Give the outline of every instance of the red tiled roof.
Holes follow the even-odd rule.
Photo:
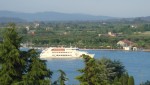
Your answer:
[[[126,39],[122,40],[121,41],[127,44],[128,45],[133,45],[134,43],[133,42]]]

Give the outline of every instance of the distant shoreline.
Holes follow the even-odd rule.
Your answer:
[[[82,49],[82,48],[79,50],[123,50],[121,49]]]
[[[148,52],[150,52],[150,49],[143,49],[143,51]]]
[[[109,51],[128,51],[128,50],[118,49],[95,49],[83,48],[78,48],[81,50],[102,50],[106,51],[104,50]],[[35,49],[44,49],[44,47],[34,47],[36,48],[32,47],[34,48],[28,47],[22,47],[22,48]],[[150,49],[142,49],[140,50],[136,50],[139,51],[150,52]],[[133,51],[131,50],[129,50],[129,51]]]
[[[128,50],[118,49],[82,49],[82,48],[79,50],[100,50],[113,51],[128,51]],[[136,50],[139,51],[150,52],[150,49],[143,49],[141,50]],[[133,51],[131,50],[129,50],[129,51]]]

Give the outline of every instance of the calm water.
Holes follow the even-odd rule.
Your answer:
[[[150,52],[137,52],[121,51],[111,51],[105,50],[107,51],[101,50],[86,50],[90,53],[94,53],[95,54],[95,58],[98,58],[105,57],[109,58],[113,60],[115,59],[116,60],[120,60],[122,62],[129,74],[130,75],[134,76],[135,81],[135,85],[139,85],[141,81],[142,82],[145,82],[146,80],[150,80]],[[48,60],[47,64],[48,68],[50,68],[54,73],[52,77],[52,81],[56,80],[59,75],[60,74],[56,71],[59,69],[62,69],[66,74],[69,79],[70,80],[65,83],[68,85],[72,84],[76,85],[80,83],[76,80],[75,79],[76,75],[77,76],[81,74],[76,70],[84,67],[83,60],[81,59],[70,59],[62,60],[64,59],[60,59],[58,60]]]

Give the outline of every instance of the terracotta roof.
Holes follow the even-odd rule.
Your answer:
[[[128,45],[133,45],[134,43],[133,42],[126,39],[122,40],[121,41],[127,44]]]

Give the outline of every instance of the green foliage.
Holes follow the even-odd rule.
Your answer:
[[[150,81],[148,79],[146,82],[139,84],[142,85],[150,85]]]
[[[85,55],[81,56],[84,58],[85,68],[79,70],[80,73],[81,71],[82,75],[77,77],[76,79],[79,80],[81,85],[93,85],[97,83],[96,80],[97,82],[96,74],[95,76],[96,72],[93,72],[97,70],[93,70],[97,68],[96,67],[95,59],[94,59],[89,56]]]
[[[123,85],[128,85],[128,79],[129,77],[127,73],[124,74],[123,73],[119,79],[120,80],[116,82],[119,82]]]
[[[128,80],[128,85],[134,85],[134,80],[133,76],[130,76]]]
[[[25,74],[24,76],[23,74],[23,81],[24,85],[49,85],[51,83],[50,80],[52,73],[51,71],[47,69],[45,61],[41,60],[37,57],[38,55],[36,51],[32,49],[28,51],[28,56],[31,56],[29,57],[27,63],[28,61],[28,65],[26,65],[27,71]]]
[[[70,42],[72,46],[76,46],[80,48],[94,48],[99,49],[99,48],[103,49],[107,48],[108,49],[114,49],[119,48],[116,44],[119,40],[126,39],[128,39],[132,41],[133,42],[137,43],[137,46],[143,48],[150,48],[150,32],[149,34],[150,28],[150,23],[144,22],[146,23],[141,22],[135,23],[127,22],[123,20],[125,22],[105,22],[105,24],[102,22],[79,22],[37,22],[41,25],[39,27],[35,28],[34,29],[35,23],[25,23],[18,25],[19,29],[16,30],[22,35],[26,37],[23,40],[24,44],[26,42],[31,42],[36,46],[59,46],[61,45],[66,46],[70,46]],[[108,35],[108,32],[111,32],[116,34],[116,37],[112,37]],[[0,38],[3,31],[3,29],[0,29]],[[34,35],[30,32],[34,30],[35,31]],[[28,31],[25,26],[29,26],[29,27]]]
[[[111,85],[134,85],[134,80],[133,76],[129,76],[127,73],[123,73],[120,78],[116,77],[114,80],[113,84]]]
[[[0,77],[0,84],[5,85],[9,85],[21,80],[21,77],[23,70],[21,67],[23,67],[25,63],[25,61],[21,58],[20,57],[20,52],[19,50],[21,38],[22,37],[18,36],[17,32],[16,32],[14,27],[11,27],[5,30],[7,31],[4,34],[3,41],[0,45],[0,58],[1,62]]]
[[[116,60],[113,61],[109,59],[105,58],[101,58],[101,59],[97,61],[100,68],[100,66],[103,66],[105,68],[106,72],[103,72],[107,75],[107,79],[110,81],[112,81],[116,78],[114,77],[120,77],[125,71],[124,67],[120,61],[116,61]]]
[[[59,69],[58,71],[60,74],[59,78],[57,79],[59,80],[53,81],[55,82],[51,85],[65,85],[65,81],[69,80],[68,79],[66,76],[65,72],[63,70]]]
[[[79,80],[81,85],[106,85],[113,84],[114,80],[117,81],[114,83],[118,85],[121,84],[123,83],[120,83],[118,78],[120,78],[125,71],[124,69],[124,65],[123,67],[122,64],[118,61],[112,61],[109,59],[105,58],[99,59],[101,60],[96,60],[87,55],[83,55],[85,66],[85,68],[79,70],[80,73],[82,73],[82,75],[76,77],[77,80]]]
[[[117,77],[116,76],[112,85],[123,85],[121,84],[123,83],[119,82],[119,78]]]
[[[48,85],[50,84],[50,80],[52,73],[49,69],[47,69],[45,61],[39,59],[41,58],[37,57],[39,56],[35,50],[29,50],[28,52],[22,51],[19,50],[20,46],[20,43],[22,39],[22,37],[20,37],[16,31],[15,26],[14,24],[10,24],[9,28],[7,28],[4,34],[3,38],[3,42],[1,43],[0,44],[0,85]]]

